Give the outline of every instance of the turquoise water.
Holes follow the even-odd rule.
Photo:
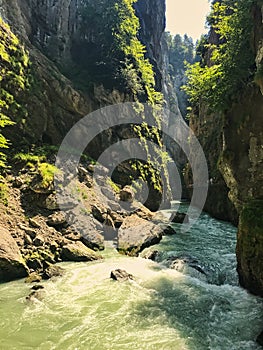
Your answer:
[[[21,280],[0,285],[0,349],[7,350],[55,349],[76,350],[130,349],[177,350],[258,350],[262,348],[255,343],[256,336],[262,331],[263,307],[262,300],[248,293],[238,286],[236,271],[235,250],[236,228],[227,223],[218,221],[203,213],[197,224],[187,233],[180,233],[180,225],[174,225],[178,232],[173,236],[164,238],[160,244],[149,249],[160,250],[159,263],[140,258],[132,258],[119,255],[114,249],[108,248],[104,253],[104,261],[92,263],[73,263],[61,264],[67,271],[62,278],[43,282],[44,290],[39,299],[25,300],[30,292],[31,285],[26,284]],[[175,269],[168,269],[167,258],[173,256],[180,257],[189,256],[195,259],[206,274],[199,272],[194,268],[179,262]],[[135,276],[135,281],[117,282],[110,280],[110,271],[117,268],[122,268]]]

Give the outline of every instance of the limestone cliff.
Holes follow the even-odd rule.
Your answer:
[[[20,100],[21,104],[25,106],[27,115],[22,124],[16,120],[16,126],[7,130],[7,137],[16,145],[29,148],[31,144],[39,145],[46,143],[59,145],[66,134],[74,124],[84,116],[93,111],[104,106],[135,100],[133,91],[124,87],[121,80],[109,74],[111,66],[116,61],[122,64],[126,57],[117,57],[108,62],[108,71],[105,71],[105,63],[99,52],[105,43],[102,32],[94,25],[94,18],[101,25],[100,17],[96,17],[96,11],[97,3],[92,0],[83,1],[79,0],[65,0],[61,1],[37,0],[22,1],[18,0],[0,0],[0,16],[10,25],[11,29],[20,39],[25,46],[29,53],[31,65],[30,74],[30,87]],[[135,5],[141,28],[140,39],[147,49],[146,55],[153,67],[155,86],[151,87],[157,92],[162,91],[164,84],[164,74],[161,47],[161,40],[164,29],[165,17],[165,1],[156,1],[157,10],[152,6],[152,2],[139,0]],[[103,135],[95,140],[90,150],[90,155],[95,158],[102,152],[102,144],[104,148],[122,138],[125,133],[118,130]],[[139,87],[138,90],[142,90],[139,100],[145,102],[147,89]],[[94,62],[94,54],[101,56],[98,62]],[[132,73],[127,71],[128,80]],[[103,119],[97,122],[103,124]],[[140,72],[135,73],[140,77]]]
[[[203,102],[200,108],[192,113],[191,120],[191,126],[196,133],[206,153],[210,174],[210,185],[208,197],[205,209],[217,217],[235,222],[237,212],[239,219],[237,249],[238,271],[241,284],[252,292],[263,296],[263,277],[261,272],[263,268],[262,248],[263,240],[262,206],[263,192],[263,166],[262,162],[263,156],[262,144],[263,139],[262,124],[263,107],[262,84],[262,76],[260,72],[262,64],[262,42],[263,38],[262,9],[258,5],[254,5],[251,14],[251,21],[253,21],[253,35],[251,42],[257,72],[253,81],[246,85],[227,109],[219,113],[208,111],[208,106]],[[219,40],[215,32],[211,31],[209,40],[212,44]],[[209,52],[207,58],[209,62]]]

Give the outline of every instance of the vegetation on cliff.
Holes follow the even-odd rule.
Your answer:
[[[28,80],[29,60],[28,54],[20,43],[18,38],[14,35],[7,24],[0,18],[0,58],[1,62],[0,73],[0,80],[1,84],[0,93],[0,130],[6,126],[14,124],[14,122],[23,120],[26,116],[26,108],[20,102],[21,93],[27,88],[29,84]],[[8,146],[8,141],[4,135],[0,132],[0,149],[7,148]],[[3,152],[0,152],[0,167],[5,167],[6,156]]]
[[[166,32],[166,40],[168,47],[169,70],[169,74],[173,83],[176,93],[179,107],[183,117],[186,117],[187,113],[188,104],[188,99],[186,93],[181,88],[186,82],[186,74],[185,76],[186,68],[186,64],[193,64],[197,59],[195,52],[195,47],[192,38],[187,36],[186,34],[182,37],[178,34],[173,37],[169,32]]]
[[[251,9],[256,0],[241,0],[237,2],[233,0],[213,1],[212,10],[207,20],[211,30],[216,33],[216,40],[208,40],[200,44],[199,49],[202,53],[203,57],[201,61],[188,66],[187,75],[188,82],[184,89],[189,96],[189,99],[193,107],[198,107],[201,102],[205,102],[211,111],[222,111],[229,107],[238,94],[239,90],[251,81],[255,72],[254,59],[250,42],[252,33]]]
[[[84,3],[80,10],[80,14],[82,21],[81,33],[82,37],[81,43],[76,47],[75,60],[84,70],[86,74],[79,76],[80,82],[84,87],[93,83],[103,83],[105,87],[121,89],[133,96],[133,98],[144,102],[148,101],[153,104],[162,102],[162,93],[155,91],[155,80],[153,67],[149,60],[145,57],[146,49],[138,38],[140,25],[139,20],[135,13],[133,5],[138,0],[100,0],[99,2],[93,3]]]

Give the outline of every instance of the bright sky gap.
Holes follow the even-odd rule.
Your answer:
[[[210,7],[209,0],[166,0],[166,31],[168,31],[173,35],[177,34],[184,35],[185,33],[189,36],[193,38],[194,42],[200,38],[201,34],[207,33],[207,29],[205,27],[206,16],[210,11]]]

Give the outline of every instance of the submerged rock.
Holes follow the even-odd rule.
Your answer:
[[[159,243],[162,238],[162,231],[161,227],[141,218],[136,215],[132,215],[124,219],[123,223],[120,228],[118,234],[118,239],[117,250],[122,253],[132,256],[137,256],[142,250],[155,244]]]
[[[152,250],[154,251],[150,251],[144,252],[140,255],[142,258],[151,260],[156,261],[157,258],[159,254],[159,251],[157,250]]]
[[[44,271],[42,275],[42,278],[46,280],[51,278],[54,277],[61,277],[63,274],[65,270],[62,268],[58,266],[54,265],[49,265]]]
[[[74,242],[76,243],[71,243],[63,247],[61,253],[61,257],[63,261],[74,261],[78,262],[83,261],[91,261],[101,259],[101,256],[98,255],[93,251],[87,247],[81,242]]]
[[[120,269],[115,269],[117,270],[111,271],[110,278],[114,279],[112,280],[121,281],[134,280],[134,276],[133,275],[128,273],[124,270]]]
[[[174,228],[170,225],[163,227],[163,234],[166,235],[172,235],[176,234],[176,232]]]
[[[28,276],[29,271],[26,265],[24,260],[21,255],[17,244],[9,232],[4,228],[0,226],[0,281],[10,281],[15,279],[22,278]]]
[[[190,256],[186,256],[180,256],[170,257],[166,260],[168,260],[169,268],[181,271],[183,270],[185,266],[188,266],[196,270],[202,274],[206,276],[207,276],[207,274],[203,267],[199,264],[198,260]]]
[[[32,302],[37,301],[41,301],[44,297],[44,290],[33,290],[26,298],[26,300]]]
[[[189,223],[189,218],[187,214],[185,213],[180,213],[176,212],[178,213],[173,213],[170,218],[171,222],[176,223],[181,223],[179,224],[185,223]]]
[[[31,290],[35,290],[33,291],[44,289],[44,286],[42,285],[38,285],[40,284],[32,286]]]

